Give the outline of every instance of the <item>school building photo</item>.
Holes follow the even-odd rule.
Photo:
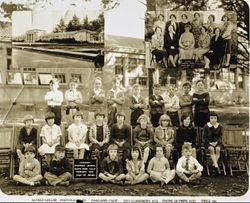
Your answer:
[[[11,200],[14,195],[35,200],[34,196],[45,197],[55,196],[55,202],[60,196],[95,197],[111,196],[113,198],[123,198],[123,196],[161,198],[172,197],[201,198],[219,201],[231,199],[247,201],[249,186],[249,7],[245,1],[209,0],[195,0],[185,4],[178,0],[163,1],[159,0],[116,0],[112,1],[84,0],[43,0],[22,2],[2,0],[0,6],[0,188],[5,198]]]

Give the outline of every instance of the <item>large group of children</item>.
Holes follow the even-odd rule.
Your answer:
[[[212,14],[208,16],[208,22],[204,23],[199,12],[195,12],[193,16],[193,20],[191,21],[186,13],[182,13],[180,22],[177,22],[177,18],[175,14],[170,14],[169,21],[165,22],[163,14],[160,14],[154,24],[154,33],[151,40],[152,48],[152,53],[155,57],[157,63],[163,62],[165,66],[170,66],[175,67],[179,64],[181,64],[184,59],[193,59],[197,62],[204,59],[206,69],[211,68],[211,65],[219,65],[224,55],[225,57],[223,66],[227,68],[230,66],[230,62],[232,49],[232,35],[233,25],[228,15],[223,15],[221,19],[222,24],[218,25],[215,22],[215,15]]]
[[[45,96],[48,106],[48,110],[45,116],[46,123],[41,129],[40,133],[41,145],[37,147],[37,130],[32,126],[34,119],[32,115],[26,115],[23,120],[25,125],[20,131],[19,142],[16,151],[20,161],[19,168],[19,174],[14,176],[14,180],[28,185],[37,185],[43,179],[46,184],[53,185],[69,185],[72,178],[72,167],[69,162],[67,152],[73,150],[73,159],[82,159],[94,156],[97,160],[100,181],[122,184],[135,184],[148,181],[149,177],[154,182],[158,182],[162,185],[174,180],[176,173],[181,182],[197,183],[202,174],[203,167],[196,158],[197,151],[203,146],[210,154],[214,170],[220,172],[218,162],[222,145],[222,127],[218,121],[218,115],[213,112],[209,112],[209,93],[205,91],[202,79],[196,82],[197,90],[191,95],[191,86],[189,82],[183,83],[183,95],[176,94],[174,85],[170,85],[165,96],[161,96],[160,85],[154,84],[154,94],[150,95],[148,104],[141,95],[141,87],[136,83],[132,89],[132,94],[129,99],[131,114],[130,125],[126,121],[126,115],[121,109],[125,107],[124,89],[121,84],[120,78],[116,77],[113,82],[113,88],[106,93],[102,88],[102,78],[96,78],[93,91],[90,95],[90,105],[94,115],[94,122],[88,126],[83,121],[84,116],[78,105],[82,102],[81,92],[77,90],[77,80],[73,79],[70,82],[70,90],[66,91],[65,96],[67,104],[66,114],[73,118],[67,130],[66,146],[61,146],[62,132],[60,127],[61,121],[61,105],[63,101],[63,93],[58,90],[59,81],[53,79],[50,83],[51,90]],[[35,158],[37,149],[43,161],[47,166],[42,176],[40,162]],[[197,128],[202,128],[204,136],[204,144],[197,142]],[[145,112],[149,105],[149,117]],[[108,110],[107,115],[104,110],[105,104]]]

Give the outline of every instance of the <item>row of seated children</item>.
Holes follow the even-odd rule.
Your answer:
[[[176,173],[181,180],[187,183],[191,182],[193,183],[201,177],[203,168],[195,158],[191,156],[192,150],[190,144],[184,144],[182,148],[183,155],[178,161],[176,170],[170,168],[168,160],[163,153],[163,147],[160,145],[156,145],[156,155],[151,159],[146,174],[144,162],[143,163],[141,156],[141,150],[137,147],[133,147],[131,151],[130,157],[126,162],[127,175],[123,173],[123,164],[122,164],[118,154],[118,146],[115,144],[110,144],[108,148],[108,156],[104,158],[101,164],[101,171],[99,174],[99,178],[104,181],[119,184],[130,184],[132,185],[144,182],[149,178],[154,182],[160,182],[161,185],[168,184],[175,176]],[[50,162],[49,169],[44,175],[45,184],[54,186],[59,185],[69,186],[72,179],[71,168],[69,162],[65,156],[65,148],[61,145],[56,145],[53,158]],[[24,158],[21,162],[19,168],[19,174],[14,176],[13,178],[16,182],[32,186],[40,184],[43,177],[41,173],[40,163],[35,157],[36,150],[34,146],[29,146],[25,148],[25,153]]]
[[[91,126],[89,135],[90,139],[90,144],[85,143],[87,134],[87,127],[82,122],[82,114],[78,111],[74,116],[75,123],[69,126],[69,141],[65,146],[75,151],[74,156],[75,159],[82,159],[84,156],[81,150],[88,150],[90,148],[97,156],[99,163],[101,163],[106,154],[101,152],[105,152],[109,143],[109,138],[111,143],[116,144],[123,153],[123,167],[125,165],[130,153],[131,145],[131,127],[130,127],[124,123],[125,115],[122,111],[117,113],[117,122],[111,129],[110,134],[107,126],[103,121],[105,115],[101,113],[96,113],[96,123]],[[153,150],[154,141],[159,144],[164,148],[166,157],[169,158],[174,145],[174,130],[171,125],[171,121],[168,115],[162,115],[160,119],[160,126],[155,129],[155,131],[148,127],[149,119],[144,113],[138,119],[139,125],[133,129],[133,138],[135,146],[144,151],[143,156],[143,163],[148,163],[149,152]],[[59,126],[54,124],[54,114],[50,112],[45,117],[47,124],[42,128],[40,136],[42,137],[43,144],[38,149],[40,155],[45,155],[47,164],[49,164],[56,147],[60,142],[61,131]],[[205,143],[205,147],[209,149],[213,165],[218,170],[218,161],[220,154],[222,131],[222,126],[217,121],[219,116],[211,112],[210,117],[210,122],[204,127]],[[182,115],[183,125],[177,129],[177,134],[176,138],[177,148],[180,151],[183,144],[190,144],[193,149],[193,153],[195,158],[195,148],[199,147],[196,143],[196,131],[192,125],[191,119],[191,115]],[[32,132],[32,123],[34,120],[32,116],[28,116],[24,119],[25,127],[20,132],[26,131],[25,137],[20,135],[22,147],[26,147],[32,145],[32,139],[30,142],[26,142],[30,136],[27,132]],[[72,126],[76,126],[74,133],[70,133]],[[22,157],[21,149],[17,149],[18,153]]]

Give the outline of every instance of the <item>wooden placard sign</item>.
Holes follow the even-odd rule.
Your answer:
[[[75,159],[73,163],[73,175],[74,179],[97,179],[97,175],[98,171],[97,159]]]

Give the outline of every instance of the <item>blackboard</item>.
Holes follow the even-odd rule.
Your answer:
[[[73,173],[74,179],[97,179],[97,159],[75,159],[73,165]]]

